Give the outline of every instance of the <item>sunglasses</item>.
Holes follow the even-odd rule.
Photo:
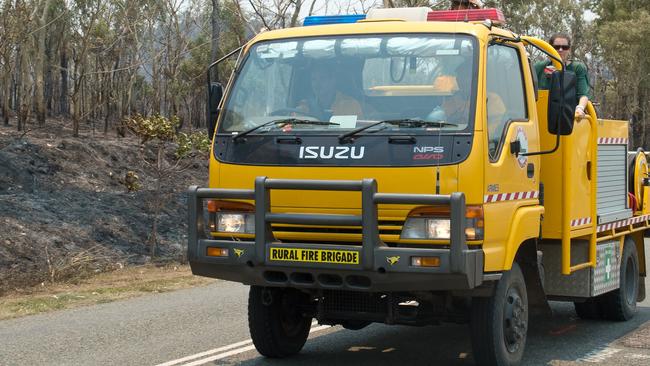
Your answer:
[[[571,46],[567,45],[553,45],[554,48],[559,51],[560,50],[570,50]]]

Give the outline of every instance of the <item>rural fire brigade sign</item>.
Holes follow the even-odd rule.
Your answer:
[[[271,247],[269,254],[269,261],[276,261],[303,262],[320,263],[347,264],[360,264],[359,252],[355,251],[337,250],[314,249],[296,248],[283,248]]]

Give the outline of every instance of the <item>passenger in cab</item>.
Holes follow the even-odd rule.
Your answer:
[[[582,63],[571,59],[571,50],[572,46],[570,36],[564,33],[557,33],[550,38],[549,42],[557,51],[561,57],[563,62],[566,66],[566,70],[575,73],[577,80],[576,90],[577,98],[579,102],[575,109],[575,116],[582,119],[585,115],[585,109],[589,101],[590,95],[590,88],[588,78],[587,67]],[[535,63],[535,67],[540,89],[549,89],[550,85],[551,75],[555,70],[550,60]]]
[[[452,0],[450,8],[450,10],[458,10],[477,9],[481,9],[485,6],[481,0]]]
[[[351,116],[353,115],[360,119],[364,116],[361,105],[356,99],[344,93],[338,87],[338,78],[336,65],[328,63],[317,63],[312,66],[309,83],[311,88],[312,95],[300,101],[297,108],[298,109],[308,115],[316,117],[323,121],[327,121],[333,116],[338,116],[342,115]]]
[[[434,82],[435,89],[448,89],[451,95],[445,96],[441,104],[435,108],[426,118],[427,120],[451,123],[456,124],[462,127],[468,124],[469,120],[469,111],[471,99],[471,90],[472,72],[471,61],[466,61],[456,68],[455,75],[447,75],[439,76]],[[450,84],[448,85],[437,85],[439,84]]]

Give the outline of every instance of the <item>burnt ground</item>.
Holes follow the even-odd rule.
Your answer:
[[[49,120],[44,128],[28,125],[29,133],[16,132],[15,125],[8,127],[0,126],[0,295],[8,290],[17,289],[48,281],[68,281],[129,265],[157,262],[183,261],[186,244],[186,222],[185,191],[190,184],[203,185],[207,182],[207,159],[205,155],[188,158],[182,163],[189,169],[164,175],[162,194],[155,193],[155,172],[143,162],[143,155],[153,157],[148,148],[142,149],[136,137],[118,138],[114,131],[107,135],[82,128],[80,137],[73,139],[69,121]],[[162,202],[158,223],[157,245],[152,257],[152,227],[154,219],[153,208],[156,201]],[[140,189],[129,192],[126,175],[130,170],[136,174]],[[173,159],[174,145],[167,150],[168,159]]]

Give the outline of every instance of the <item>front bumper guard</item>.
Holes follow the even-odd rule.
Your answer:
[[[377,193],[377,182],[373,178],[356,181],[287,180],[256,177],[254,190],[211,189],[193,186],[188,189],[188,259],[194,274],[260,286],[287,286],[303,288],[337,289],[375,291],[397,291],[474,289],[483,282],[483,253],[481,249],[468,249],[465,238],[465,198],[463,193],[456,192],[449,195],[426,195]],[[378,225],[378,204],[449,205],[451,210],[450,249],[406,248],[389,247],[380,240]],[[272,189],[295,190],[361,191],[362,215],[336,215],[271,213],[270,193]],[[203,199],[236,199],[255,200],[255,241],[214,240],[207,237],[205,229]],[[360,246],[301,243],[282,244],[275,241],[271,227],[272,223],[311,225],[361,226],[362,230],[362,242]],[[338,250],[357,252],[360,264],[342,264],[269,261],[270,247],[278,247]],[[440,267],[411,267],[411,256],[436,256],[440,258]],[[206,255],[208,247],[229,248],[229,257],[210,257]]]

